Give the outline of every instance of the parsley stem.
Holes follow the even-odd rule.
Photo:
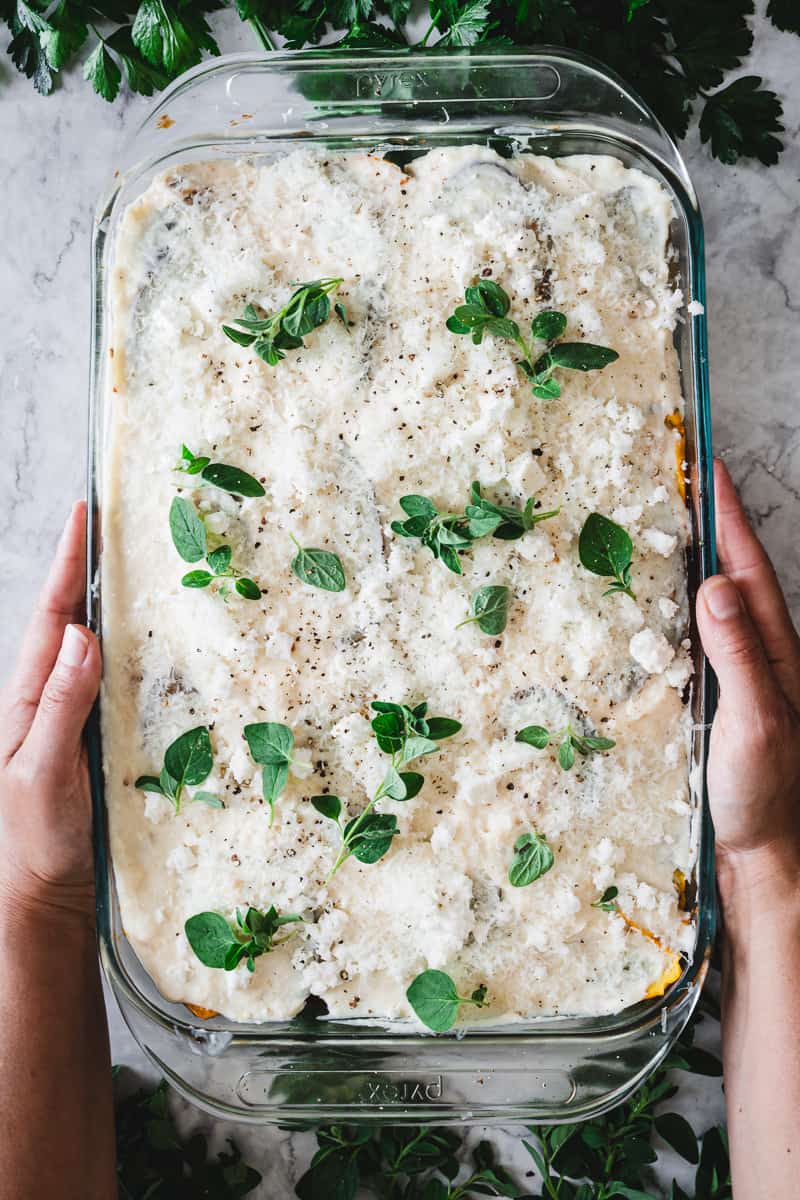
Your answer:
[[[438,8],[429,26],[422,39],[418,44],[418,48],[426,48],[428,40],[432,32],[436,29],[438,20],[442,14]]]
[[[248,22],[255,33],[263,48],[269,51],[275,51],[276,47],[271,38],[269,33],[258,16],[254,15],[248,19]]]

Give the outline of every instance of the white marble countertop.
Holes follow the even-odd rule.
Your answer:
[[[148,101],[128,96],[112,106],[97,98],[75,72],[46,100],[2,58],[0,119],[4,188],[0,277],[2,468],[0,475],[0,509],[8,514],[0,554],[4,604],[0,638],[0,676],[9,669],[22,627],[72,499],[84,493],[88,359],[90,240],[95,203],[108,181],[123,142],[141,118]],[[752,162],[732,169],[713,162],[695,137],[683,148],[702,203],[706,227],[712,400],[716,450],[725,456],[751,514],[777,566],[796,619],[800,616],[800,557],[796,532],[800,491],[800,337],[797,330],[800,311],[800,90],[795,83],[799,44],[791,35],[779,33],[759,14],[755,52],[745,70],[759,74],[785,99],[786,149],[778,166],[766,169]],[[237,1127],[231,1131],[265,1179],[255,1196],[280,1200],[293,1196],[292,1182],[315,1146],[310,1135]],[[684,1110],[700,1131],[720,1117],[719,1081],[692,1080],[681,1089],[692,1101]],[[114,1061],[143,1062],[116,1013],[111,1014]],[[516,1134],[500,1135],[502,1161],[523,1173],[531,1167]],[[246,33],[239,25],[225,49],[245,45]]]

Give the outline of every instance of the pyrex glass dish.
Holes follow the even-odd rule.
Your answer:
[[[504,153],[607,153],[658,178],[672,196],[676,213],[671,236],[680,285],[694,304],[675,334],[686,407],[686,449],[692,541],[688,556],[690,598],[714,567],[713,504],[708,396],[702,223],[694,190],[677,149],[651,112],[621,81],[598,64],[563,51],[547,48],[498,54],[317,51],[226,56],[193,69],[164,92],[126,148],[110,192],[100,204],[95,231],[89,485],[90,507],[89,621],[100,632],[103,607],[96,585],[102,545],[103,453],[111,400],[104,380],[110,334],[108,292],[116,229],[125,208],[166,166],[191,160],[251,157],[268,160],[308,141],[335,150],[370,149],[409,156],[437,146],[484,143]],[[693,630],[694,671],[690,703],[693,721],[692,770],[697,867],[696,946],[682,974],[666,993],[605,1018],[543,1018],[511,1024],[483,1025],[439,1036],[357,1021],[316,1019],[308,1012],[289,1021],[245,1025],[217,1017],[205,1021],[160,995],[124,937],[108,847],[99,724],[96,713],[89,734],[95,828],[98,924],[101,961],[125,1019],[146,1053],[179,1091],[212,1113],[260,1123],[344,1120],[401,1123],[577,1121],[594,1115],[624,1099],[663,1058],[695,1007],[707,967],[714,928],[713,840],[704,787],[708,733],[714,706],[714,684]]]

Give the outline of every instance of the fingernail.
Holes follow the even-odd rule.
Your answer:
[[[65,628],[58,659],[63,665],[74,668],[83,665],[88,649],[88,639],[85,633],[76,626],[68,624]]]
[[[740,594],[736,586],[728,579],[722,576],[709,581],[703,590],[704,597],[707,605],[713,616],[719,620],[728,620],[740,615],[743,610]]]

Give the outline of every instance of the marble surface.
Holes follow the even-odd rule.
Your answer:
[[[95,202],[107,183],[123,143],[142,117],[148,101],[128,97],[109,107],[75,73],[48,99],[40,98],[3,56],[0,68],[0,156],[4,194],[0,266],[0,428],[0,508],[7,516],[0,546],[0,576],[3,580],[3,619],[0,625],[0,677],[9,669],[22,627],[72,499],[84,493],[88,356],[90,243]],[[773,556],[796,618],[800,618],[800,561],[796,531],[800,499],[800,340],[797,330],[800,307],[800,91],[795,80],[799,41],[768,26],[759,5],[757,48],[745,70],[758,73],[785,98],[786,150],[779,165],[768,170],[752,164],[730,169],[713,162],[694,137],[684,149],[701,199],[706,224],[712,397],[716,449],[726,457],[760,533]],[[314,1149],[311,1135],[228,1127],[215,1126],[215,1139],[232,1132],[265,1177],[257,1197],[278,1200],[293,1195],[292,1182]],[[721,1115],[721,1092],[717,1081],[691,1080],[681,1089],[690,1101],[683,1109],[701,1130]],[[115,1060],[142,1068],[142,1060],[113,1007],[110,1013]],[[519,1165],[520,1177],[531,1168],[516,1131],[496,1134],[505,1163]],[[245,31],[227,15],[225,48],[251,47]],[[188,1124],[202,1120],[197,1114],[183,1113]]]

